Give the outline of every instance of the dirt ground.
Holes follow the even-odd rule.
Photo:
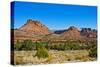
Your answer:
[[[39,58],[35,56],[36,51],[14,51],[14,64],[16,65],[31,64],[51,64],[66,63],[79,62],[94,61],[97,59],[93,58],[92,58],[88,56],[88,51],[86,50],[71,50],[67,51],[69,50],[65,51],[60,51],[54,50],[50,50],[49,53],[49,57],[44,59],[45,58],[40,58],[39,60]]]

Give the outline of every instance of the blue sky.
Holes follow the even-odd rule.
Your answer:
[[[27,2],[14,2],[14,15],[15,16],[11,15],[14,19],[14,28],[18,28],[20,27],[27,22],[28,19],[39,20],[42,24],[46,25],[49,29],[54,30],[62,29],[66,29],[70,26],[75,26],[81,28],[85,27],[88,28],[93,28],[97,29],[97,7],[95,6],[88,6],[72,5],[56,4],[41,3]]]

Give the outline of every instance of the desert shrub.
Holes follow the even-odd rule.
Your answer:
[[[48,53],[48,51],[49,47],[47,42],[37,42],[35,43],[36,45],[36,49],[37,51],[35,56],[37,56],[39,58],[45,58],[49,56]]]
[[[71,49],[74,50],[80,50],[80,44],[78,43],[72,43],[70,46]]]
[[[47,42],[32,42],[32,40],[25,40],[22,42],[17,41],[15,45],[14,46],[14,50],[38,50],[39,48],[43,48],[44,47],[48,49],[49,51],[50,47]]]
[[[22,42],[22,45],[21,50],[33,50],[33,46],[34,46],[32,41],[30,40],[24,40],[24,42]]]
[[[70,50],[70,44],[66,43],[64,45],[64,50]]]
[[[81,45],[80,46],[80,50],[82,50],[87,49],[87,45],[83,44]]]
[[[69,42],[71,43],[64,43],[56,44],[52,45],[51,43],[50,49],[57,50],[77,50],[81,49],[81,45],[78,43],[73,43]]]
[[[47,50],[51,50],[49,49],[51,48],[49,44],[46,44],[45,47]]]
[[[47,58],[49,56],[48,51],[47,49],[43,47],[44,48],[39,48],[37,51],[35,56],[37,56],[39,58]]]
[[[80,44],[78,43],[63,43],[65,44],[61,44],[59,47],[60,50],[79,50],[80,48]]]
[[[65,50],[65,45],[64,44],[60,44],[58,48],[58,50]]]
[[[35,44],[36,46],[36,50],[38,50],[38,49],[43,47],[41,43],[36,42]]]
[[[54,45],[53,44],[53,49],[60,50],[59,47],[61,46],[58,44]]]
[[[52,44],[49,46],[51,50],[52,49],[54,48]]]
[[[48,43],[46,42],[37,42],[35,43],[36,47],[36,51],[37,50],[40,48],[46,47],[49,48]]]
[[[89,50],[92,48],[97,46],[97,42],[95,41],[91,42],[88,42],[80,43],[79,48],[80,50],[84,49]],[[77,44],[77,46],[78,46],[78,45]]]
[[[18,50],[16,51],[21,50],[22,44],[21,42],[17,41],[15,45],[14,43],[14,50]]]
[[[93,42],[84,43],[76,42],[66,41],[68,42],[62,43],[58,44],[60,43],[52,44],[51,43],[48,47],[51,49],[56,50],[81,50],[85,49],[88,50],[96,46],[97,45],[95,41]]]
[[[18,40],[14,46],[14,49],[17,50],[37,50],[41,48],[46,48],[48,50],[52,49],[50,50],[54,49],[52,50],[83,50],[84,49],[89,50],[97,45],[97,42],[96,41],[90,42],[86,42],[82,43],[75,41],[74,42],[68,41],[64,43],[59,43],[45,42],[33,42],[30,40],[26,40],[23,42],[19,42]]]
[[[84,49],[90,50],[92,48],[97,46],[97,42],[95,41],[91,42],[84,43],[86,44],[86,48]]]
[[[53,44],[55,45],[51,45],[50,48],[50,49],[57,50],[63,50],[64,49],[62,44]]]
[[[92,57],[97,57],[97,47],[96,46],[92,48],[89,50],[89,56]]]

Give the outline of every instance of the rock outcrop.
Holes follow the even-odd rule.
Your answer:
[[[80,40],[81,39],[80,30],[77,28],[73,26],[69,27],[64,33],[62,33],[60,37],[63,39],[68,40]]]
[[[95,29],[87,28],[82,28],[81,33],[81,35],[89,38],[97,38],[97,31]]]
[[[29,19],[26,24],[24,24],[21,28],[20,26],[19,30],[27,31],[26,32],[34,34],[49,34],[50,33],[47,27],[39,22],[40,21],[34,21],[30,19]]]
[[[63,30],[59,30],[52,32],[44,25],[40,22],[38,21],[34,21],[30,19],[29,19],[26,24],[25,24],[21,27],[20,28],[15,30],[16,29],[12,30],[14,32],[11,34],[14,34],[14,36],[12,36],[12,39],[16,42],[18,40],[22,41],[28,39],[32,40],[33,41],[65,41],[70,40],[75,41],[79,40],[78,41],[80,40],[81,41],[96,40],[97,38],[97,31],[94,29],[89,28],[85,28],[79,29],[73,26],[71,26],[67,29]]]
[[[29,19],[26,24],[25,24],[18,29],[12,31],[14,32],[11,34],[14,34],[14,36],[12,36],[12,40],[13,38],[16,43],[17,40],[22,41],[28,39],[32,40],[33,41],[41,40],[42,37],[50,33],[49,30],[46,26],[42,24],[38,21],[34,21],[30,19]]]

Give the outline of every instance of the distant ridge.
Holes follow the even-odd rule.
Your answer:
[[[81,38],[80,31],[78,30],[79,29],[73,26],[70,26],[66,31],[61,34],[61,38],[63,39],[74,40],[80,40]]]
[[[71,26],[67,29],[62,30],[58,30],[52,31],[50,30],[44,25],[39,21],[30,19],[28,20],[27,21],[24,25],[17,29],[12,30],[14,31],[14,41],[16,42],[18,40],[22,41],[28,39],[32,40],[33,41],[65,41],[69,40],[78,41],[76,40],[80,41],[78,40],[82,41],[85,41],[90,40],[90,41],[98,39],[97,38],[97,30],[89,28],[82,28],[81,30],[78,28],[74,26]]]

